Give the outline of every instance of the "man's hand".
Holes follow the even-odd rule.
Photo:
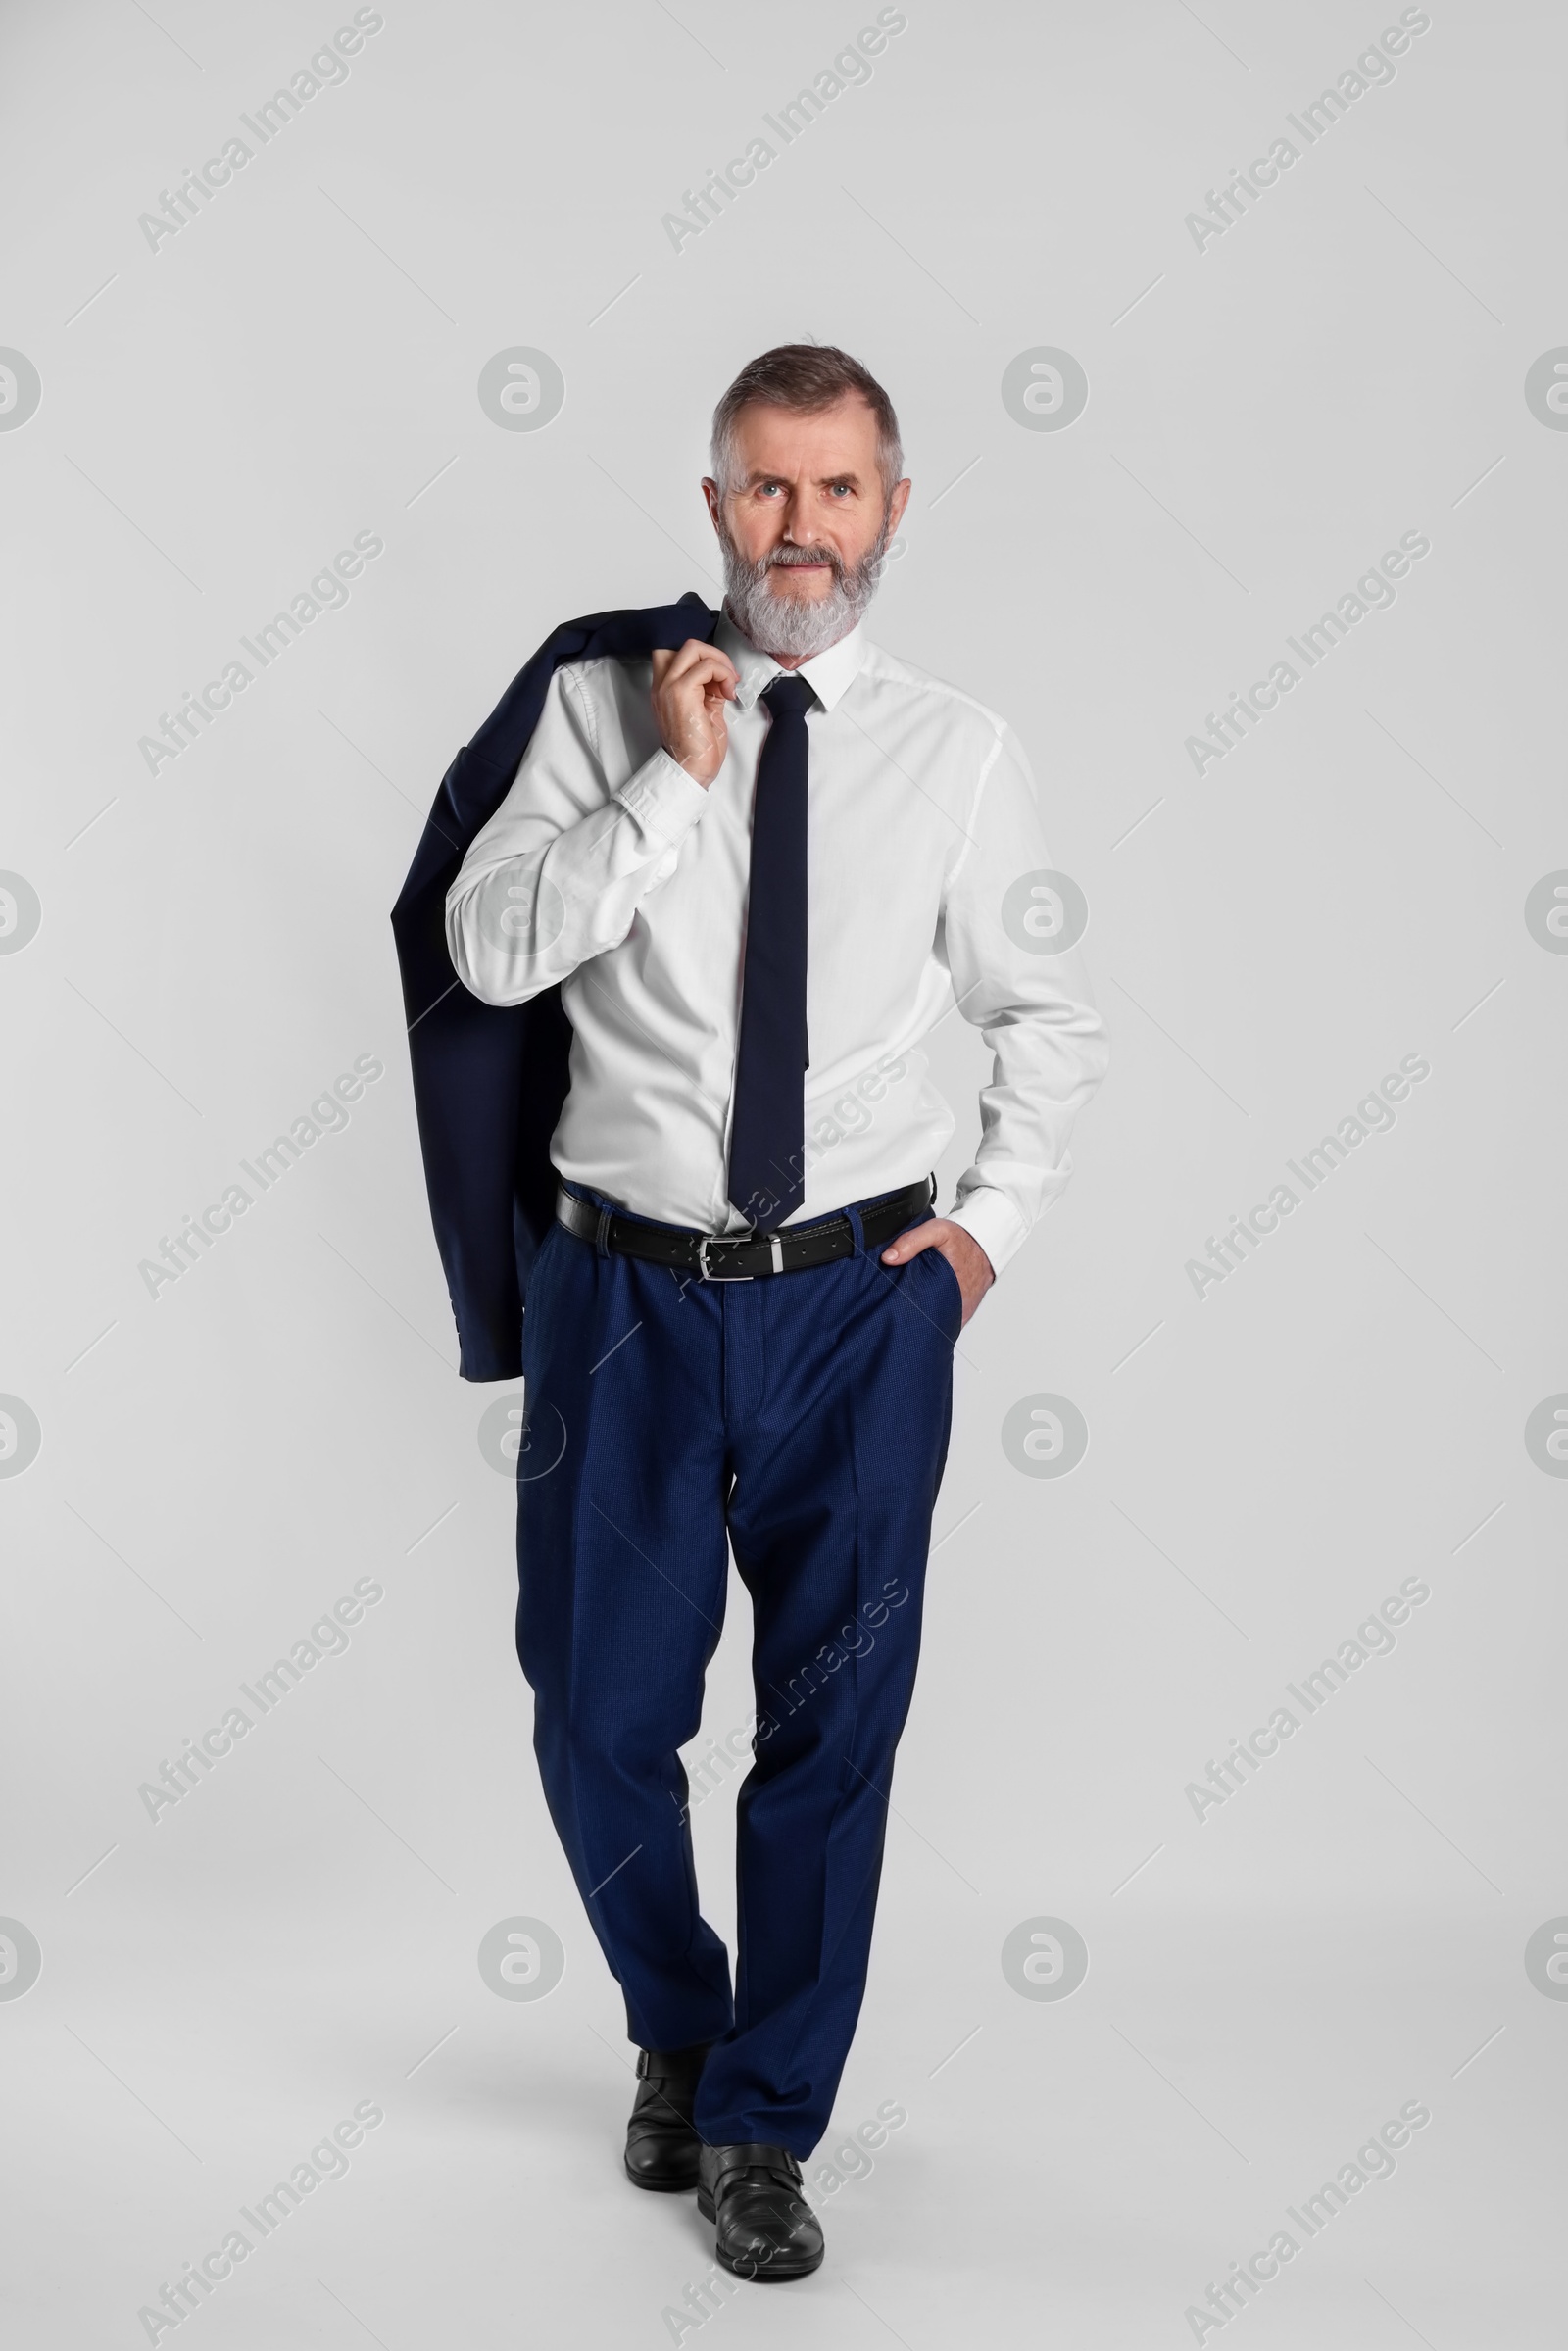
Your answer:
[[[962,1326],[966,1326],[996,1277],[984,1249],[963,1227],[944,1218],[932,1218],[905,1233],[881,1253],[881,1262],[891,1265],[902,1265],[928,1248],[936,1247],[951,1265],[958,1281],[963,1306]]]
[[[652,656],[653,676],[652,699],[662,747],[694,780],[707,789],[720,769],[727,750],[727,721],[723,705],[734,698],[739,673],[723,652],[698,639],[689,639],[678,651],[655,650]]]

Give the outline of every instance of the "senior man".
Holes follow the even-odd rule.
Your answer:
[[[1037,911],[1050,867],[1025,755],[1005,723],[967,695],[882,652],[860,625],[909,496],[892,403],[868,370],[836,348],[780,346],[748,365],[718,403],[705,498],[724,557],[724,612],[682,644],[562,662],[509,791],[471,844],[446,899],[447,945],[460,979],[488,1005],[520,1005],[557,985],[571,1027],[569,1090],[550,1147],[561,1200],[529,1278],[522,1349],[530,1439],[519,1483],[519,1659],[536,1695],[535,1742],[548,1803],[641,2051],[625,2169],[644,2188],[696,2188],[725,2268],[761,2280],[807,2275],[824,2254],[799,2168],[825,2131],[864,1991],[893,1758],[912,1695],[930,1521],[948,1445],[954,1342],[1068,1174],[1067,1131],[1103,1071],[1104,1039],[1076,952],[1043,953]],[[699,1732],[705,1672],[720,1634],[730,1550],[753,1604],[757,1727],[738,1808],[737,1969],[699,1907],[679,1749]],[[935,1215],[930,1173],[956,1126],[930,1076],[922,1040],[956,1004],[993,1051],[977,1147],[950,1215]]]

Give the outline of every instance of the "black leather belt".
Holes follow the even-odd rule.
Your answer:
[[[610,1210],[600,1210],[563,1189],[557,1193],[557,1221],[577,1238],[599,1247],[691,1274],[705,1281],[745,1280],[820,1265],[855,1254],[855,1238],[847,1215],[841,1214],[808,1226],[788,1226],[775,1233],[721,1238],[684,1229],[663,1229]],[[935,1189],[934,1177],[876,1200],[859,1212],[867,1248],[890,1240],[932,1204]]]

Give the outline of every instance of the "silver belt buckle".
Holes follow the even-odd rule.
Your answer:
[[[710,1272],[708,1265],[707,1253],[711,1240],[723,1238],[704,1235],[701,1240],[698,1252],[700,1278],[705,1282],[748,1282],[756,1278],[752,1276],[731,1275],[727,1276]]]

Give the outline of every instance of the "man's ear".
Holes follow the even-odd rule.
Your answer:
[[[710,519],[717,534],[720,529],[720,494],[717,483],[710,477],[704,477],[701,484]]]
[[[906,508],[912,485],[909,477],[905,477],[895,485],[888,503],[888,533],[889,539],[897,532]]]

